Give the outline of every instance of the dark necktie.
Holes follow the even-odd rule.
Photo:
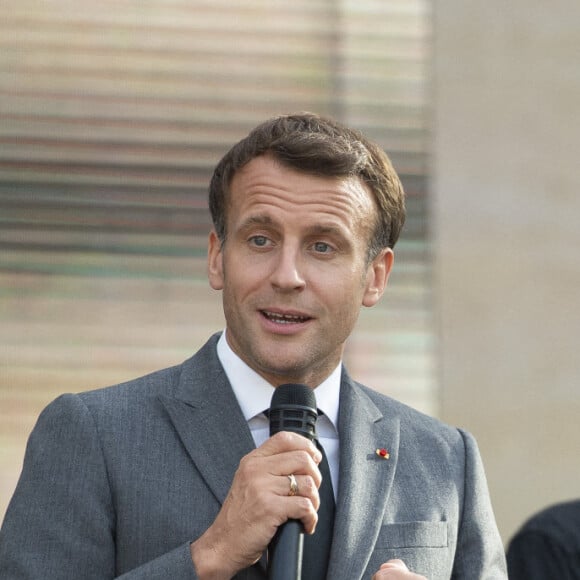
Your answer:
[[[322,580],[326,578],[330,555],[332,540],[334,520],[335,503],[329,466],[327,458],[323,448],[319,441],[315,440],[316,445],[322,453],[322,460],[319,466],[322,477],[322,482],[319,489],[320,505],[318,512],[318,522],[314,535],[304,535],[304,542],[302,572],[302,580]]]

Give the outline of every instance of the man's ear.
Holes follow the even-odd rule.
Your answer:
[[[223,262],[222,243],[214,229],[210,231],[208,242],[208,278],[211,288],[215,290],[223,290]]]
[[[375,258],[369,266],[367,270],[365,291],[363,296],[362,305],[366,307],[371,307],[375,305],[382,296],[387,285],[388,279],[394,263],[394,254],[392,248],[384,248]]]

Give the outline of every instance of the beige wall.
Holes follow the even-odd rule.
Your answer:
[[[565,2],[453,2],[441,0],[436,5],[435,25],[436,61],[434,76],[435,97],[433,206],[442,385],[442,419],[469,428],[477,437],[483,454],[499,526],[505,541],[528,515],[551,502],[580,495],[580,101],[580,2]]]

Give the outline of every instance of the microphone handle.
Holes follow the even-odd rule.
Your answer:
[[[314,440],[317,415],[316,399],[312,389],[305,385],[285,384],[277,387],[273,396],[269,414],[270,424],[270,436],[280,431],[293,431],[311,440]],[[268,580],[301,580],[304,536],[303,524],[298,520],[289,520],[280,526],[269,544],[268,553]]]
[[[302,523],[298,520],[287,520],[283,525],[279,527],[276,533],[272,539],[269,546],[268,563],[268,578],[271,580],[301,580],[302,572],[304,533]]]

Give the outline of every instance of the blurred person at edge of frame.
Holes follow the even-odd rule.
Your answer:
[[[535,514],[526,521],[510,541],[507,552],[508,571],[510,580],[544,580],[548,579],[569,580],[580,580],[580,499],[550,506]]]

